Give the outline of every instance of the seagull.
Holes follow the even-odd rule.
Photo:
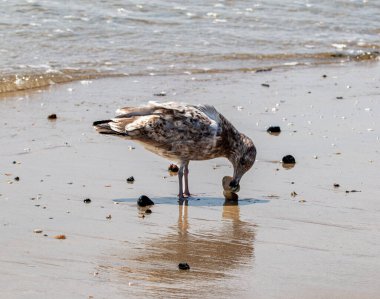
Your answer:
[[[112,119],[96,121],[92,124],[100,134],[112,135],[134,141],[143,145],[146,149],[171,161],[175,161],[180,166],[178,171],[179,189],[178,198],[183,199],[190,196],[188,174],[189,176],[189,161],[194,160],[207,160],[222,157],[228,158],[233,167],[233,177],[229,184],[230,190],[237,192],[240,188],[239,184],[242,177],[254,164],[256,157],[256,149],[252,140],[240,132],[221,114],[211,105],[193,105],[175,102],[167,102],[163,103],[149,102],[148,104],[135,107],[124,107],[116,111],[117,116]]]

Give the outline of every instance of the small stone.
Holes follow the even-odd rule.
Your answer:
[[[66,239],[66,236],[64,235],[57,235],[53,237],[56,239],[57,239],[61,240]]]
[[[291,191],[291,196],[294,197],[296,197],[298,195],[294,190],[292,193]]]
[[[287,155],[282,158],[282,162],[285,164],[294,164],[296,163],[295,158],[291,155]]]
[[[281,130],[279,126],[270,126],[267,130],[267,132],[271,134],[276,133],[274,134],[278,133],[277,134],[281,132]]]
[[[50,120],[56,120],[57,119],[57,115],[55,114],[50,114],[47,118]]]
[[[179,170],[178,166],[175,164],[170,164],[168,168],[168,171],[173,172],[178,172]]]
[[[14,178],[15,181],[19,181],[20,179],[18,176]]]
[[[306,201],[307,200],[302,200],[304,199],[298,201],[301,203],[305,203]]]
[[[106,219],[111,220],[112,219],[112,215],[110,213],[107,217],[106,215]]]
[[[11,163],[15,164],[18,162],[14,161]]]
[[[154,205],[154,203],[150,198],[145,195],[141,195],[138,200],[137,202],[138,206],[142,207],[151,206],[149,205]]]
[[[335,98],[340,100],[344,98],[341,96],[338,96]]]
[[[262,83],[264,84],[260,84],[264,87],[265,87],[269,88],[270,86],[270,85],[266,83]]]
[[[180,264],[179,262],[178,268],[181,270],[190,270],[190,268],[189,264],[185,262],[181,262]]]
[[[87,204],[91,203],[91,199],[89,198],[87,198],[82,201]]]
[[[158,93],[153,94],[155,95],[153,96],[162,96],[160,97],[166,96],[166,92],[162,91]]]
[[[326,78],[327,78],[327,74],[326,76],[325,74],[321,77]]]
[[[336,183],[333,184],[334,188],[339,188],[340,186],[340,184]]]
[[[130,177],[125,180],[129,183],[133,183],[135,180],[133,176]]]
[[[41,233],[44,231],[41,229],[34,229],[33,232],[36,233]]]

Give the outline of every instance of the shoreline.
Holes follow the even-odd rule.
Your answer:
[[[372,63],[297,68],[252,74],[248,73],[180,76],[150,76],[97,79],[86,83],[72,82],[7,97],[0,96],[0,113],[4,129],[1,134],[0,226],[1,230],[0,286],[6,298],[80,298],[92,296],[96,298],[145,298],[151,296],[162,298],[194,297],[225,298],[236,296],[243,298],[377,298],[380,291],[377,282],[380,277],[379,233],[378,172],[380,161],[379,145],[380,93],[380,63]],[[258,150],[258,159],[252,170],[242,178],[239,205],[226,205],[222,194],[221,179],[232,171],[228,161],[221,159],[190,163],[191,190],[196,195],[187,206],[179,207],[176,198],[177,178],[166,173],[169,162],[149,152],[136,143],[97,134],[91,125],[94,120],[112,117],[118,107],[143,103],[149,100],[167,101],[172,100],[213,105],[242,132],[253,138]],[[143,217],[135,202],[142,193],[157,203],[152,208],[153,214]],[[293,154],[297,162],[293,169],[284,169],[279,161],[286,154]],[[278,136],[272,136],[265,132],[270,125],[279,125],[283,132]],[[177,264],[184,261],[189,263],[191,270],[187,272],[178,271]],[[48,121],[47,115],[57,113],[57,121]],[[133,175],[137,181],[130,185],[124,180]],[[64,234],[68,239],[58,241],[54,236]],[[167,93],[163,98],[152,95],[163,91]],[[83,202],[84,198],[91,198],[90,205]],[[42,234],[34,233],[34,229],[43,229]]]

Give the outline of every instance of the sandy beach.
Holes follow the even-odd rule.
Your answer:
[[[1,132],[0,137],[0,278],[1,298],[300,298],[379,298],[380,294],[380,189],[379,184],[380,148],[380,66],[377,62],[355,64],[305,67],[259,72],[170,76],[143,76],[113,78],[57,84],[45,89],[2,95],[0,99]],[[92,127],[92,121],[113,117],[116,108],[145,103],[149,100],[212,104],[241,131],[253,139],[258,151],[257,161],[252,170],[242,178],[238,203],[224,202],[221,183],[223,176],[233,174],[228,160],[220,159],[190,163],[190,182],[194,195],[184,207],[177,203],[177,177],[169,175],[167,169],[170,163],[133,142],[97,134]],[[136,201],[143,193],[156,202],[149,215],[137,207]],[[287,154],[294,155],[296,162],[295,167],[286,170],[279,161]],[[272,136],[265,131],[270,125],[278,125],[283,130],[279,136]],[[179,262],[187,262],[192,268],[188,271],[178,270]],[[57,120],[46,119],[52,112],[57,114]],[[132,175],[136,181],[131,185],[125,181]],[[54,239],[58,235],[65,235],[66,239]],[[166,96],[153,96],[164,91]],[[83,203],[87,197],[92,203]]]

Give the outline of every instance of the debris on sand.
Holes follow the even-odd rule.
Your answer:
[[[44,231],[41,229],[34,229],[33,232],[36,233],[41,233]]]
[[[133,176],[131,176],[125,180],[129,183],[133,183],[135,180]]]
[[[266,83],[262,83],[264,84],[261,84],[261,86],[269,88],[270,86],[270,85]]]
[[[47,117],[49,121],[50,120],[56,120],[57,119],[57,115],[55,114],[51,114]]]
[[[360,192],[362,191],[356,190],[347,190],[344,192],[349,193],[353,193]]]
[[[160,97],[166,96],[166,92],[162,91],[161,92],[153,94],[155,96],[162,96]]]
[[[66,236],[62,234],[63,235],[57,235],[53,237],[53,238],[57,239],[62,240],[66,239]]]
[[[15,181],[19,181],[20,179],[18,176],[14,178]]]
[[[89,198],[87,198],[82,201],[87,204],[91,203],[91,199]]]
[[[190,270],[190,268],[189,264],[185,262],[181,262],[180,264],[179,262],[178,268],[181,270]]]
[[[112,215],[110,214],[107,216],[106,217],[107,220],[111,220],[112,219]]]
[[[275,136],[279,135],[280,132],[281,134],[281,128],[278,126],[270,126],[267,130],[268,133],[272,135],[277,135]]]
[[[141,195],[137,201],[138,206],[143,207],[154,205],[154,203],[150,198],[145,195]]]
[[[176,173],[179,171],[179,167],[175,164],[170,164],[168,168],[168,171]]]
[[[336,183],[333,184],[334,188],[339,188],[340,186],[340,184]]]
[[[282,158],[282,162],[285,164],[294,164],[296,163],[295,158],[291,155],[287,155]]]
[[[298,195],[294,190],[292,193],[291,191],[291,196],[294,197],[296,197]]]

